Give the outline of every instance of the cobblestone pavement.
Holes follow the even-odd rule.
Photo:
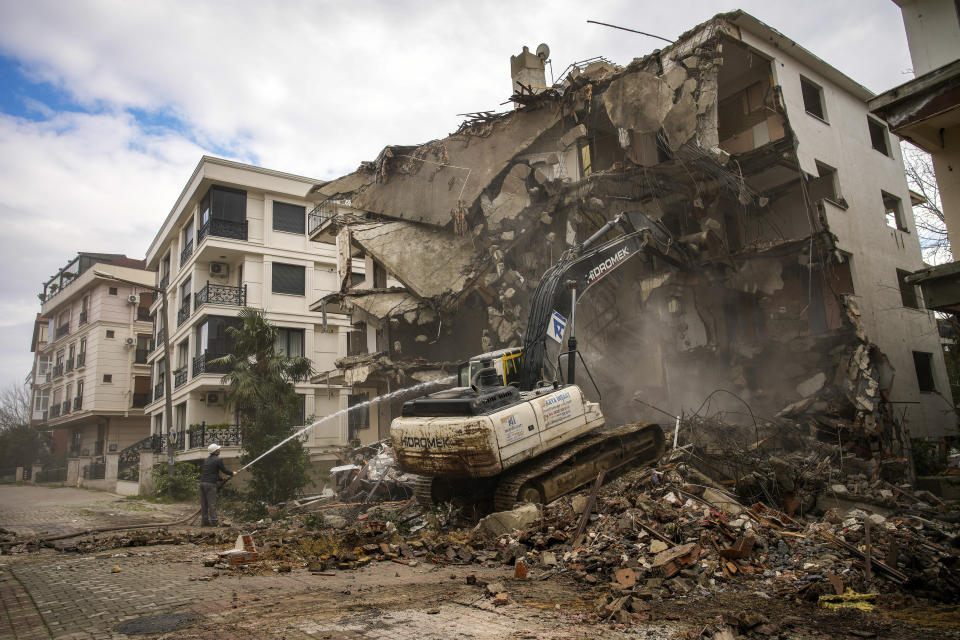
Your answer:
[[[144,524],[154,522],[165,522],[183,518],[198,507],[188,504],[177,504],[167,505],[127,499],[122,496],[108,492],[64,487],[17,485],[0,485],[0,526],[19,535],[54,535],[76,532],[99,526]]]
[[[121,622],[168,613],[197,613],[198,619],[184,628],[153,636],[166,640],[202,638],[238,640],[260,638],[292,640],[311,638],[386,638],[435,640],[510,638],[572,639],[577,638],[674,638],[677,629],[655,626],[634,629],[628,634],[579,622],[578,617],[589,606],[570,588],[547,581],[514,581],[503,568],[407,566],[381,562],[356,571],[337,572],[332,576],[317,576],[298,566],[288,573],[222,572],[203,566],[202,559],[217,549],[207,546],[185,544],[117,549],[94,554],[66,553],[47,548],[37,553],[0,556],[0,638],[92,640],[134,637],[115,631]],[[157,510],[143,511],[121,509],[127,502],[112,494],[82,490],[1,486],[0,491],[0,526],[23,533],[56,533],[65,528],[77,530],[123,521],[170,520],[193,509],[192,505],[149,505]],[[465,576],[475,573],[480,580],[502,580],[513,601],[495,609],[481,587],[466,585]]]

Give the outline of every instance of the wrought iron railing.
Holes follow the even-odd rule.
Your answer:
[[[74,370],[74,358],[70,358],[64,361],[64,373],[68,373]]]
[[[154,402],[164,396],[164,383],[165,382],[161,381],[154,386],[154,391],[153,396]]]
[[[95,480],[103,480],[105,477],[105,462],[92,462],[89,464],[84,466],[83,471],[83,475],[84,479]]]
[[[66,400],[62,402],[61,410],[61,414],[65,415],[70,413],[71,408],[71,404],[70,400]]]
[[[203,355],[194,357],[192,363],[192,378],[202,374],[216,373],[220,374],[224,373],[228,370],[225,365],[212,363],[212,361],[224,356],[224,354],[211,354],[205,351]]]
[[[330,209],[329,205],[325,202],[316,206],[308,215],[308,235],[311,235],[325,223],[333,218],[334,214]]]
[[[80,352],[76,357],[76,368],[80,369],[78,368],[85,366],[85,352]]]
[[[79,313],[78,326],[81,326],[87,323],[88,317],[88,311],[85,309]]]
[[[204,304],[216,304],[238,306],[242,307],[246,306],[247,294],[247,286],[233,286],[212,284],[208,281],[207,283],[201,290],[194,294],[194,307],[197,308]]]
[[[118,458],[118,480],[138,481],[139,477],[140,455],[142,451],[146,451],[154,449],[155,436],[149,436],[120,451]]]
[[[207,427],[205,423],[197,425],[192,425],[188,432],[188,449],[203,448],[214,443],[224,446],[242,446],[242,431],[238,425],[231,425],[227,427],[219,427],[215,428]]]
[[[73,411],[78,411],[82,409],[82,396],[78,396],[74,398],[73,403]]]
[[[64,372],[64,366],[62,363],[54,365],[53,370],[53,378],[57,378],[63,376]]]
[[[197,232],[197,245],[207,236],[213,236],[247,241],[248,224],[246,220],[238,222],[216,218],[210,218],[201,224]]]
[[[61,409],[62,405],[59,403],[54,403],[49,407],[48,412],[49,418],[58,418],[61,414]]]
[[[69,334],[69,324],[65,324],[56,328],[55,335],[57,339]]]
[[[156,434],[152,436],[153,440],[152,449],[158,453],[167,451],[170,445],[170,438],[165,434]],[[174,451],[182,451],[184,447],[185,433],[182,431],[172,433],[173,445]]]
[[[158,283],[158,289],[164,290],[166,287],[169,282],[169,273],[161,277]]]
[[[180,255],[180,266],[182,267],[189,259],[193,252],[193,241],[191,237],[187,241]]]
[[[173,372],[174,382],[174,388],[178,388],[186,382],[188,378],[188,371],[186,365],[177,370]]]
[[[191,313],[189,298],[188,297],[185,306],[178,310],[177,317],[177,327],[181,326],[189,317]]]
[[[137,348],[135,351],[135,358],[134,360],[135,364],[147,364],[147,358],[150,352],[147,348]]]

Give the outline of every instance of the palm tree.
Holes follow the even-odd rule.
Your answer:
[[[243,436],[243,450],[241,462],[246,463],[273,447],[293,432],[293,424],[301,415],[301,401],[294,388],[294,383],[308,379],[313,372],[310,360],[303,356],[290,356],[277,349],[278,330],[268,322],[263,311],[246,307],[239,312],[241,323],[238,327],[227,327],[227,333],[234,341],[233,353],[213,361],[227,370],[222,380],[227,387],[226,402],[235,410]],[[295,438],[250,469],[253,476],[250,484],[254,498],[272,503],[288,500],[310,481],[307,472],[309,459],[299,440]]]

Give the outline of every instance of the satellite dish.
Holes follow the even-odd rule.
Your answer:
[[[536,54],[542,61],[546,61],[549,58],[550,52],[549,46],[545,43],[541,43],[536,50]]]

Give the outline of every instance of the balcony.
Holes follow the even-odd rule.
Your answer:
[[[150,352],[147,348],[136,348],[135,353],[134,364],[147,364],[147,358]]]
[[[329,209],[329,207],[325,207],[326,203],[321,203],[308,214],[308,236],[312,236],[314,232],[321,228],[324,224],[333,219],[334,215]]]
[[[164,382],[162,381],[154,386],[153,399],[154,401],[158,400],[163,397],[164,393]]]
[[[248,224],[246,220],[238,222],[216,218],[210,218],[200,225],[197,232],[197,244],[203,241],[206,236],[212,236],[247,241],[247,236]]]
[[[186,382],[188,378],[188,373],[187,368],[188,367],[184,366],[179,369],[173,372],[174,382],[174,388],[177,388],[181,386]]]
[[[161,277],[161,278],[158,283],[158,289],[164,290],[166,287],[169,282],[169,273],[168,273]]]
[[[82,408],[82,398],[83,397],[79,396],[74,398],[73,403],[73,411],[80,411]]]
[[[73,371],[74,367],[74,358],[70,358],[65,361],[64,366],[64,372],[67,373]]]
[[[69,334],[69,324],[65,324],[56,328],[55,333],[55,339],[59,339]]]
[[[137,306],[137,311],[136,320],[139,321],[152,322],[153,319],[151,315],[148,307]]]
[[[247,289],[246,285],[234,287],[235,286],[212,284],[208,282],[201,290],[194,294],[194,307],[197,308],[204,304],[215,304],[235,306],[241,307],[246,306],[247,294]]]
[[[85,366],[85,352],[80,352],[76,357],[76,368],[78,369]]]
[[[189,317],[191,313],[189,302],[189,298],[188,297],[186,306],[180,309],[177,314],[177,326],[180,327]]]
[[[183,267],[189,259],[193,252],[194,247],[192,238],[188,239],[180,255],[180,266]]]
[[[224,365],[213,364],[212,361],[224,356],[225,354],[212,354],[205,351],[203,355],[194,357],[192,363],[192,376],[195,377],[202,374],[221,374],[226,373],[227,369]]]
[[[63,400],[61,411],[62,415],[65,415],[70,413],[71,408],[71,404],[70,400],[65,400],[64,402]]]
[[[64,364],[60,363],[53,367],[53,378],[55,379],[64,376]]]
[[[49,418],[58,418],[61,414],[61,404],[56,402],[49,407],[48,412]]]
[[[146,406],[150,402],[151,398],[151,394],[148,392],[141,393],[133,393],[132,398],[132,408],[142,408]]]
[[[80,312],[78,322],[78,326],[81,326],[87,323],[88,319],[88,311],[85,309]]]
[[[223,446],[242,446],[242,433],[240,427],[236,425],[231,425],[224,428],[208,428],[205,423],[198,425],[192,425],[187,432],[187,449],[204,448],[213,443]]]

